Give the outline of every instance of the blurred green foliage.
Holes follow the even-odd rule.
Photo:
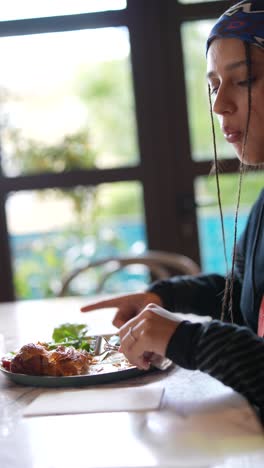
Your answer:
[[[138,154],[136,124],[135,120],[134,99],[132,88],[130,62],[128,57],[123,59],[93,64],[89,68],[81,69],[79,72],[74,85],[77,94],[87,107],[89,116],[88,121],[92,125],[94,138],[99,154],[98,160],[100,167],[111,167],[135,163],[138,159]]]
[[[71,135],[64,135],[58,143],[48,145],[29,138],[24,138],[17,129],[10,129],[10,138],[14,149],[12,158],[18,172],[24,174],[30,174],[46,172],[60,172],[67,171],[78,168],[96,168],[96,158],[97,154],[90,142],[90,135],[88,129],[83,129]]]
[[[208,159],[213,160],[213,145],[209,107],[209,102],[206,75],[206,68],[205,45],[208,34],[214,22],[206,20],[207,21],[187,22],[182,25],[182,36],[184,47],[184,57],[185,73],[187,92],[187,99],[192,150],[192,155],[195,160]],[[218,155],[221,157],[234,157],[232,148],[224,139],[219,127],[217,120],[215,118],[215,127]]]
[[[257,170],[248,172],[243,175],[242,184],[240,207],[248,210],[250,206],[254,203],[258,195],[263,188],[263,173]],[[207,203],[209,209],[216,208],[218,204],[216,190],[216,186],[215,175],[199,177],[196,182],[196,191],[199,205],[199,199],[206,208]],[[229,209],[234,209],[237,201],[239,178],[239,174],[221,174],[220,179],[221,201],[224,208]]]

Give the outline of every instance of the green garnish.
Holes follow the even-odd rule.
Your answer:
[[[52,341],[48,343],[48,348],[53,349],[60,345],[67,346],[72,346],[77,349],[81,349],[90,352],[93,347],[94,343],[94,339],[87,336],[88,327],[84,324],[80,324],[64,323],[58,327],[53,330]]]

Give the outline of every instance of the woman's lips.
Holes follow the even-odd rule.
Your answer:
[[[230,143],[236,143],[242,140],[242,132],[235,130],[227,128],[224,128],[223,131],[225,139]]]

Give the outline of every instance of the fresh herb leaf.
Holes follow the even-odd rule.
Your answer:
[[[60,342],[69,340],[82,338],[86,334],[88,330],[87,325],[83,324],[81,324],[65,323],[54,329],[52,336],[52,339],[56,342]]]
[[[53,349],[60,345],[68,346],[72,346],[77,349],[83,349],[87,351],[91,351],[91,348],[94,340],[90,337],[86,336],[88,329],[87,325],[83,324],[65,323],[55,328],[52,335],[52,342],[48,343],[49,349]]]

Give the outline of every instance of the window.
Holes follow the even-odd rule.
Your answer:
[[[92,260],[122,254],[137,254],[143,252],[146,247],[146,238],[144,223],[141,188],[139,183],[133,182],[122,182],[118,183],[102,184],[95,187],[77,187],[67,191],[59,189],[48,189],[40,191],[24,191],[9,195],[7,203],[7,216],[12,254],[16,297],[23,299],[28,299],[55,296],[60,289],[62,279],[68,273]],[[95,291],[94,281],[88,276],[87,282],[82,284],[81,292],[86,295]]]
[[[29,18],[49,17],[50,16],[67,15],[96,12],[110,10],[120,10],[126,7],[126,0],[65,0],[63,2],[60,0],[46,0],[41,2],[37,2],[34,0],[15,0],[10,0],[1,8],[0,21],[13,20]]]
[[[6,175],[12,175],[47,172],[59,172],[75,168],[96,168],[132,165],[138,162],[138,155],[129,53],[129,40],[126,28],[104,28],[93,30],[86,30],[3,38],[0,39],[3,72],[0,78],[0,87],[2,98],[2,159],[3,169]]]
[[[14,2],[2,10],[2,29],[7,28],[0,39],[0,50],[3,72],[0,79],[1,110],[1,171],[6,190],[1,207],[3,247],[2,266],[8,288],[3,285],[0,295],[7,300],[14,298],[33,298],[54,295],[60,278],[67,269],[72,269],[87,256],[94,257],[146,248],[143,197],[139,168],[139,156],[131,66],[129,33],[122,14],[126,6],[125,0],[102,1],[46,2],[42,4],[28,1],[14,8]],[[54,15],[67,15],[63,21],[52,22]],[[112,216],[105,220],[105,205]],[[26,26],[22,34],[19,25]],[[17,19],[15,23],[3,21]]]
[[[139,252],[146,248],[176,252],[187,255],[200,264],[204,271],[223,271],[223,256],[215,258],[216,249],[210,251],[212,243],[210,224],[212,211],[217,223],[218,215],[214,181],[208,178],[212,163],[213,153],[206,89],[204,43],[213,21],[223,11],[226,2],[215,1],[201,2],[161,0],[147,3],[141,0],[69,0],[63,1],[41,2],[9,2],[1,9],[0,48],[1,61],[0,92],[1,155],[0,168],[0,278],[0,301],[7,301],[19,298],[54,294],[63,272],[92,255],[102,255],[113,248],[120,253]],[[237,160],[218,132],[217,137],[218,154],[224,158],[226,176],[221,177],[225,216],[234,211],[229,202],[235,200]],[[257,195],[259,185],[250,173],[247,182],[250,194],[242,208],[247,212],[249,204]],[[49,278],[39,275],[41,268],[34,261],[38,257],[49,269]],[[131,227],[124,238],[123,222]],[[54,251],[64,259],[58,266]],[[228,249],[232,249],[232,228]],[[79,233],[73,230],[78,223]]]

